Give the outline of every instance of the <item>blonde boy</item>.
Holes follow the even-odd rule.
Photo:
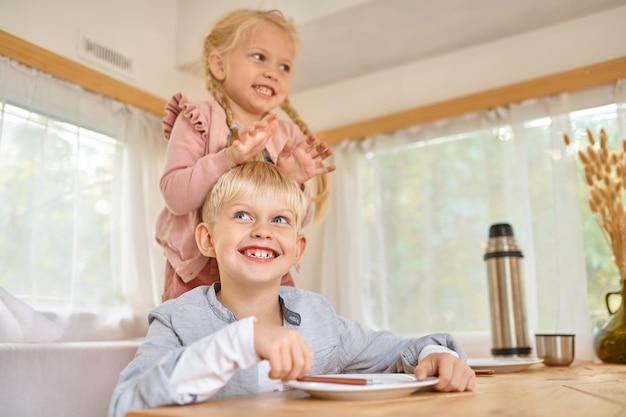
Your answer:
[[[442,391],[464,391],[474,389],[475,374],[466,363],[464,351],[449,334],[439,333],[415,339],[402,338],[385,331],[373,331],[354,321],[337,316],[329,302],[318,294],[302,289],[280,285],[281,277],[300,260],[306,245],[306,240],[299,230],[307,208],[301,188],[273,163],[249,162],[234,168],[222,176],[207,197],[203,209],[203,222],[196,228],[196,240],[201,253],[217,259],[222,282],[196,288],[156,308],[150,315],[150,329],[135,358],[122,373],[111,403],[110,417],[121,417],[130,409],[189,403],[225,397],[284,389],[283,382],[307,375],[347,373],[414,373],[420,381],[429,376],[438,376],[438,382],[433,388]]]

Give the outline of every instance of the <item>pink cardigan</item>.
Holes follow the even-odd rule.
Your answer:
[[[226,146],[230,131],[227,125],[225,111],[216,101],[189,102],[180,92],[172,97],[166,106],[166,114],[163,119],[163,127],[165,138],[169,140],[167,150],[165,168],[160,180],[160,186],[165,202],[165,207],[159,215],[156,225],[156,240],[163,247],[166,258],[184,282],[188,282],[197,276],[209,259],[202,255],[196,246],[194,232],[197,225],[200,221],[200,210],[206,196],[219,177],[229,170],[223,151]],[[270,139],[266,149],[274,162],[288,138],[294,138],[296,145],[307,139],[295,124],[280,120],[277,133]],[[311,204],[302,225],[309,222],[312,216]]]

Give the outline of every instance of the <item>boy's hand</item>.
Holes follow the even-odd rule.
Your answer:
[[[309,346],[298,331],[256,322],[254,326],[254,341],[256,352],[260,358],[268,360],[270,364],[270,368],[269,377],[273,379],[279,379],[283,381],[293,380],[304,376],[311,368],[313,361],[313,353]]]
[[[239,140],[233,141],[232,145],[224,150],[226,158],[231,168],[241,164],[247,161],[256,155],[262,152],[272,135],[277,131],[279,114],[269,114],[261,120],[239,128]]]
[[[332,150],[326,142],[315,144],[316,140],[315,136],[311,135],[304,141],[295,147],[292,140],[287,141],[277,159],[276,164],[280,167],[287,173],[289,177],[301,184],[318,175],[329,173],[335,170],[335,165],[324,166],[323,161],[332,155]]]
[[[470,391],[474,389],[476,377],[474,371],[463,361],[448,353],[432,353],[422,360],[414,370],[414,372],[418,380],[423,380],[430,376],[436,376],[439,380],[437,384],[433,386],[435,390],[448,392],[455,391]]]

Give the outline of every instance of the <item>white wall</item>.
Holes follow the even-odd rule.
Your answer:
[[[626,6],[543,29],[477,46],[358,78],[293,95],[292,101],[314,130],[322,130],[453,98],[616,58],[626,56]]]
[[[176,27],[178,8],[178,0],[30,0],[0,0],[0,29],[74,61],[101,71],[159,97],[167,98],[177,91],[203,90],[203,81],[177,70],[175,63],[176,41]],[[129,80],[114,73],[110,73],[78,57],[79,34],[81,34],[134,60],[135,66],[134,78]]]
[[[322,130],[431,103],[591,64],[619,57],[626,56],[626,6],[559,25],[421,61],[362,77],[295,94],[291,99],[313,130]],[[176,45],[178,2],[171,0],[19,0],[0,0],[0,29],[61,55],[89,66],[77,56],[78,36],[82,33],[134,59],[136,66],[135,79],[121,79],[141,89],[166,99],[179,90],[194,98],[208,97],[202,80],[176,67],[177,53]],[[310,225],[305,229],[309,243],[302,265],[302,273],[295,276],[298,286],[317,290],[319,273],[319,225]]]

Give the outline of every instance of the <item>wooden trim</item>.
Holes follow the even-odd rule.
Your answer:
[[[626,77],[626,56],[615,59],[514,84],[407,110],[323,131],[315,133],[318,138],[332,145],[347,139],[360,139],[366,137],[389,132],[442,119],[446,119],[505,105],[519,102],[529,99],[547,96],[563,92],[577,90],[614,81]]]
[[[128,104],[162,117],[164,113],[166,100],[143,91],[99,72],[58,55],[12,35],[0,29],[0,54],[69,82],[79,85],[88,90]]]
[[[389,132],[442,119],[450,118],[539,97],[591,87],[626,77],[626,56],[611,60],[489,90],[362,121],[315,133],[318,138],[332,145],[347,139],[359,139],[370,136]],[[62,79],[79,85],[86,89],[129,104],[159,116],[163,116],[166,100],[150,94],[30,43],[0,30],[0,53],[23,64],[40,70]]]

